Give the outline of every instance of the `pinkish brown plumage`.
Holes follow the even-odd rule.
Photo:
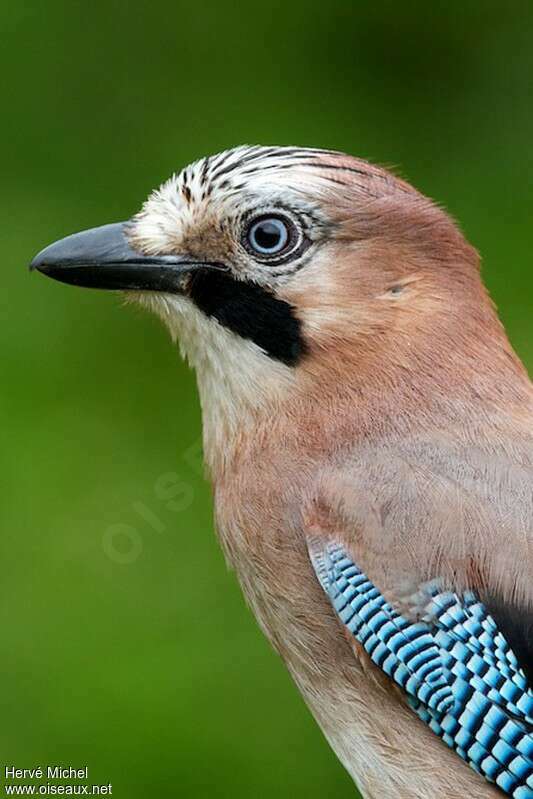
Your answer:
[[[76,269],[72,271],[72,240],[53,245],[36,258],[36,267],[65,281],[123,289],[161,316],[196,369],[203,413],[205,455],[215,494],[216,524],[224,550],[260,625],[285,662],[331,744],[366,798],[493,797],[503,791],[519,799],[533,796],[533,761],[528,761],[531,730],[529,685],[509,723],[525,729],[516,757],[484,731],[488,713],[506,713],[492,685],[485,695],[484,668],[471,677],[480,710],[477,738],[463,747],[448,720],[397,680],[377,664],[368,642],[343,623],[317,579],[316,565],[334,541],[378,590],[379,601],[431,640],[447,706],[461,710],[470,660],[452,666],[442,641],[463,633],[438,630],[437,620],[425,618],[426,587],[438,581],[438,596],[456,597],[460,614],[468,592],[484,603],[495,638],[513,650],[500,663],[490,635],[466,640],[480,661],[515,669],[514,684],[524,686],[533,673],[532,609],[533,483],[533,392],[527,374],[511,348],[480,278],[478,256],[446,213],[391,173],[342,154],[303,148],[240,148],[194,163],[152,195],[133,222],[84,239]],[[423,692],[427,688],[410,655],[401,666]],[[94,252],[102,265],[94,271]]]

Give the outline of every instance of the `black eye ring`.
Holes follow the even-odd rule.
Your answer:
[[[291,219],[283,215],[272,213],[254,217],[246,223],[242,238],[242,243],[246,250],[258,260],[277,263],[285,260],[299,248],[303,238],[302,233]]]

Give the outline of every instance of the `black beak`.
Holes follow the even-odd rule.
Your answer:
[[[146,256],[132,249],[125,234],[129,222],[105,225],[68,236],[48,246],[35,256],[30,265],[31,270],[35,269],[59,281],[84,287],[123,290],[143,290],[180,293],[183,287],[185,275],[200,269],[228,270],[222,263],[201,261],[185,256],[164,255],[160,256]]]

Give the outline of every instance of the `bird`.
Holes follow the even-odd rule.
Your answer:
[[[71,235],[43,249],[30,267],[56,280],[83,287],[115,290],[159,315],[196,373],[202,416],[204,457],[214,496],[215,525],[223,551],[261,628],[285,664],[328,741],[365,799],[533,798],[533,390],[526,369],[513,350],[483,281],[477,252],[445,209],[389,170],[342,152],[310,147],[244,145],[198,160],[175,174],[150,195],[135,217]]]

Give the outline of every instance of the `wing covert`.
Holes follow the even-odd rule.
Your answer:
[[[447,744],[477,771],[515,799],[533,799],[533,693],[512,649],[486,608],[473,591],[460,595],[446,590],[435,580],[420,587],[424,609],[416,621],[409,620],[392,606],[339,544],[312,536],[308,541],[309,552],[316,574],[340,621],[363,647],[374,664],[405,691],[407,701],[420,718]]]

